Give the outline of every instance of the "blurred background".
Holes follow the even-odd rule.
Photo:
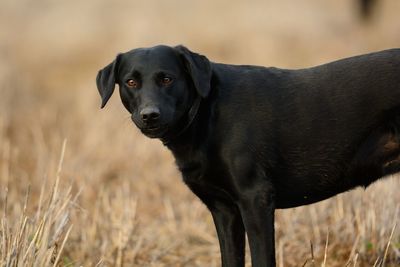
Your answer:
[[[95,84],[96,72],[112,61],[117,53],[137,48],[162,44],[175,45],[182,44],[216,62],[298,68],[313,66],[341,58],[400,46],[400,0],[374,0],[371,11],[362,15],[359,0],[252,0],[224,0],[106,1],[0,0],[0,203],[3,210],[1,231],[0,262],[9,266],[48,265],[71,266],[220,266],[219,247],[211,217],[205,208],[182,183],[171,155],[158,141],[145,138],[133,126],[116,93],[104,110],[100,110],[100,99]],[[359,189],[315,205],[277,212],[277,266],[346,266],[379,266],[383,261],[388,266],[400,266],[400,248],[399,213],[399,179],[390,178],[372,186],[365,191]]]

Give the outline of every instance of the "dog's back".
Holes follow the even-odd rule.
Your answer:
[[[274,182],[277,189],[277,205],[284,208],[316,202],[359,185],[366,185],[383,176],[400,170],[400,159],[396,159],[400,151],[397,134],[400,130],[400,48],[354,57],[307,69],[287,70],[249,66],[214,65],[220,85],[220,97],[217,110],[219,119],[215,126],[226,131],[215,131],[227,133],[219,141],[234,153],[244,147],[251,148],[262,166],[273,172]],[[234,140],[241,140],[240,145]]]

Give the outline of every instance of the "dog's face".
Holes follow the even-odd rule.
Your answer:
[[[97,86],[102,98],[102,107],[104,107],[114,90],[115,84],[119,85],[121,99],[124,106],[131,114],[132,120],[145,135],[152,138],[161,138],[167,134],[189,110],[194,98],[199,95],[205,99],[210,91],[211,69],[209,61],[203,56],[191,52],[183,46],[173,47],[158,46],[151,48],[140,48],[118,55],[115,60],[100,71],[97,76]]]

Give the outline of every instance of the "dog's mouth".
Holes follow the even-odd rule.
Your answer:
[[[138,120],[136,120],[132,115],[132,120],[136,127],[145,135],[150,138],[162,138],[166,133],[167,132],[169,127],[168,124],[164,124],[148,125],[144,124]]]
[[[141,132],[150,138],[161,138],[164,136],[168,129],[167,125],[158,125],[156,126],[149,126],[140,128]]]

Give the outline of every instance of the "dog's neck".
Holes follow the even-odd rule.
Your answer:
[[[211,136],[209,132],[211,128],[210,125],[215,123],[214,111],[219,92],[216,78],[213,76],[212,83],[212,89],[209,95],[205,98],[203,98],[196,93],[192,99],[192,104],[181,120],[175,128],[174,134],[170,135],[172,137],[165,138],[161,138],[161,140],[166,147],[172,152],[176,160],[178,167],[181,168],[181,163],[193,161],[196,158],[200,156],[207,149],[204,145],[208,142],[205,141]]]
[[[168,147],[178,139],[178,137],[182,136],[185,132],[189,130],[196,118],[198,114],[199,110],[202,100],[201,96],[197,96],[194,100],[192,105],[187,113],[184,115],[182,120],[176,125],[175,129],[174,129],[167,133],[165,137],[161,138],[161,140],[165,146],[169,146]]]
[[[175,158],[175,162],[178,168],[181,172],[185,181],[195,173],[195,177],[201,175],[196,172],[206,164],[207,159],[204,152],[207,149],[204,145],[208,135],[208,127],[211,117],[209,112],[210,110],[207,105],[203,105],[210,99],[202,99],[198,97],[198,98],[194,100],[193,104],[184,117],[182,123],[180,123],[172,139],[161,139],[164,145],[171,151]]]

